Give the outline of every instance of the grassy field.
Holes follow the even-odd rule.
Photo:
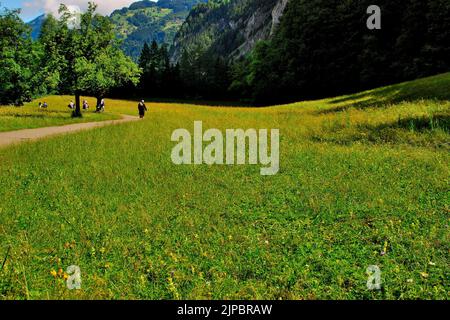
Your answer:
[[[70,101],[74,99],[72,96],[49,96],[26,104],[22,107],[0,106],[0,132],[43,127],[64,125],[82,122],[93,122],[120,118],[120,116],[110,112],[106,112],[101,114],[95,113],[96,99],[92,98],[85,98],[88,102],[90,106],[90,110],[84,113],[82,118],[72,118],[72,111],[67,107]],[[37,103],[46,101],[49,106],[47,109],[40,109]]]
[[[449,162],[450,73],[421,80],[343,97],[260,109],[211,107],[176,104],[153,104],[146,120],[0,149],[0,299],[429,299],[449,299],[450,215]],[[262,177],[258,166],[175,166],[169,157],[174,144],[169,140],[174,129],[192,129],[195,120],[202,120],[204,128],[279,128],[281,135],[281,170],[277,176]],[[64,272],[70,264],[81,267],[82,289],[71,291],[65,287]],[[368,291],[366,268],[376,264],[382,271],[383,289],[379,291]],[[111,113],[135,114],[136,102],[107,100]]]

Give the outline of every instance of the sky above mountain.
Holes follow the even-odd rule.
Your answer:
[[[60,3],[63,3],[69,6],[77,7],[81,10],[87,9],[89,0],[0,0],[1,7],[6,7],[12,9],[21,8],[21,17],[27,22],[44,13],[51,13],[56,14],[58,10]],[[98,12],[105,15],[109,15],[113,10],[128,6],[132,3],[138,0],[93,0],[98,6]]]

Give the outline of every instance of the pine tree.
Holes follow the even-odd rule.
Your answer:
[[[150,62],[151,57],[150,52],[150,47],[149,47],[147,42],[145,42],[139,59],[139,67],[143,70],[145,71]]]

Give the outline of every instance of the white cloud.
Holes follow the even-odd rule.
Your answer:
[[[29,15],[43,11],[47,13],[51,13],[57,15],[58,10],[61,3],[63,3],[69,6],[78,7],[83,11],[87,9],[89,1],[87,0],[25,0],[22,4],[22,10],[24,14]],[[116,9],[128,6],[138,0],[93,0],[98,6],[97,10],[100,14],[107,15],[111,13]]]

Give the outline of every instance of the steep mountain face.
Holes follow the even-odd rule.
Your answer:
[[[130,56],[136,59],[140,54],[144,43],[155,40],[160,44],[164,43],[171,45],[177,32],[182,25],[192,8],[197,4],[207,2],[207,0],[160,0],[157,2],[147,0],[132,3],[128,8],[119,9],[113,12],[110,17],[118,36],[123,42],[122,46],[125,53]],[[32,35],[33,39],[38,39],[43,22],[45,19],[45,14],[28,23],[32,30]]]
[[[149,42],[156,40],[158,44],[165,43],[169,45],[172,44],[174,37],[188,15],[192,7],[208,0],[160,0],[156,2],[146,0],[134,3],[129,7],[114,11],[111,15],[111,19],[115,27],[117,35],[123,40],[123,49],[126,54],[134,58],[138,57],[145,42]]]
[[[184,51],[193,54],[201,52],[223,57],[227,59],[236,59],[245,55],[251,51],[259,40],[264,40],[269,38],[277,26],[289,0],[211,0],[207,3],[199,5],[193,9],[181,27],[175,38],[171,53],[172,62],[179,62]]]

